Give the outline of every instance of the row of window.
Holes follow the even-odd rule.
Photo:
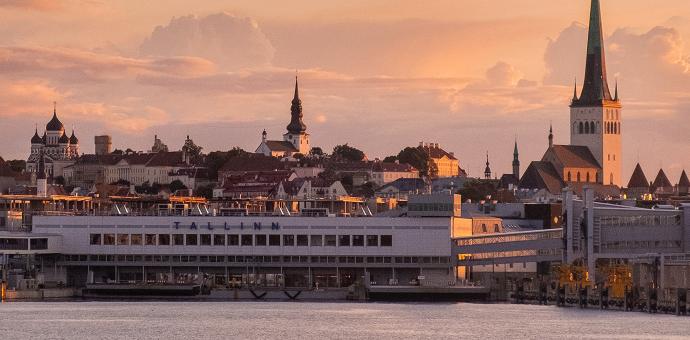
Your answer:
[[[396,257],[386,256],[321,256],[240,256],[192,255],[62,255],[60,261],[77,262],[162,262],[185,263],[192,262],[215,263],[317,263],[324,263],[341,264],[348,263],[387,264],[442,264],[449,263],[449,257],[424,257],[410,256],[404,257],[400,256]]]
[[[621,249],[625,250],[634,249],[646,249],[675,248],[681,248],[683,243],[679,240],[657,240],[655,241],[624,241],[606,242],[601,244],[602,248],[609,250]]]
[[[319,247],[323,246],[332,247],[392,247],[392,235],[291,235],[286,234],[282,235],[273,234],[269,235],[263,234],[173,234],[90,234],[90,245],[147,246],[239,246],[290,246]]]
[[[677,226],[681,224],[681,216],[679,215],[653,216],[603,216],[599,217],[597,222],[602,226],[620,226],[624,227],[643,226]]]
[[[582,134],[595,134],[599,133],[601,129],[599,124],[592,121],[587,122],[577,122],[573,124],[573,133]],[[621,134],[621,122],[605,122],[604,129],[604,134]]]

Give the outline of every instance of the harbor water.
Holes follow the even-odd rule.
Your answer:
[[[690,337],[690,322],[684,317],[541,306],[498,304],[468,304],[464,303],[430,304],[286,302],[85,302],[16,302],[0,304],[0,333],[3,339],[219,339],[227,338],[242,339],[468,339],[527,339],[531,338],[550,339],[678,339]]]

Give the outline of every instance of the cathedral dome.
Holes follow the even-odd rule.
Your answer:
[[[37,134],[37,130],[36,130],[34,135],[31,139],[31,143],[34,144],[43,144],[43,139]]]
[[[62,136],[59,138],[58,143],[61,144],[69,144],[70,140],[64,132],[63,132]]]
[[[74,131],[75,130],[73,130],[70,138],[69,139],[70,144],[78,144],[79,142],[78,138],[75,136]]]
[[[46,126],[46,130],[49,131],[64,131],[64,126],[61,121],[57,118],[57,117],[55,110],[52,118],[48,123]]]

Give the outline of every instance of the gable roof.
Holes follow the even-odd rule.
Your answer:
[[[502,189],[508,189],[511,184],[514,185],[518,185],[520,181],[518,177],[513,174],[503,174],[499,181],[498,187]]]
[[[145,166],[173,166],[184,165],[183,158],[183,151],[176,151],[174,152],[162,152],[154,153],[153,156]]]
[[[271,151],[292,152],[298,152],[298,151],[294,146],[293,144],[286,141],[280,141],[268,140],[265,142],[267,146]]]
[[[560,194],[565,185],[561,177],[551,162],[543,161],[534,161],[530,163],[518,185],[519,188],[530,189],[545,189],[552,194]]]
[[[282,162],[277,158],[260,154],[254,153],[233,157],[227,160],[220,170],[222,172],[235,172],[240,171],[244,172],[249,171],[265,171],[284,170],[286,167],[286,163]]]
[[[671,188],[673,187],[668,178],[663,170],[664,169],[660,169],[652,185],[653,191],[656,191],[656,189],[661,188]]]
[[[554,145],[548,149],[546,155],[550,152],[562,163],[564,167],[587,168],[596,168],[600,169],[601,167],[596,159],[591,152],[589,148],[585,146],[569,145]]]
[[[649,182],[646,177],[639,163],[638,163],[635,168],[629,182],[627,187],[630,188],[649,188]]]
[[[678,184],[679,187],[686,187],[684,188],[690,187],[690,181],[685,171],[686,170],[683,170]]]

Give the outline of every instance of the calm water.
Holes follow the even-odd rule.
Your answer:
[[[327,303],[293,302],[64,302],[30,303],[21,302],[0,304],[0,339],[221,339],[226,338],[249,339],[392,339],[430,338],[437,339],[498,338],[502,339],[537,338],[609,339],[614,338],[690,338],[690,318],[637,313],[603,312],[594,310],[562,309],[554,307],[507,305],[447,304]]]

